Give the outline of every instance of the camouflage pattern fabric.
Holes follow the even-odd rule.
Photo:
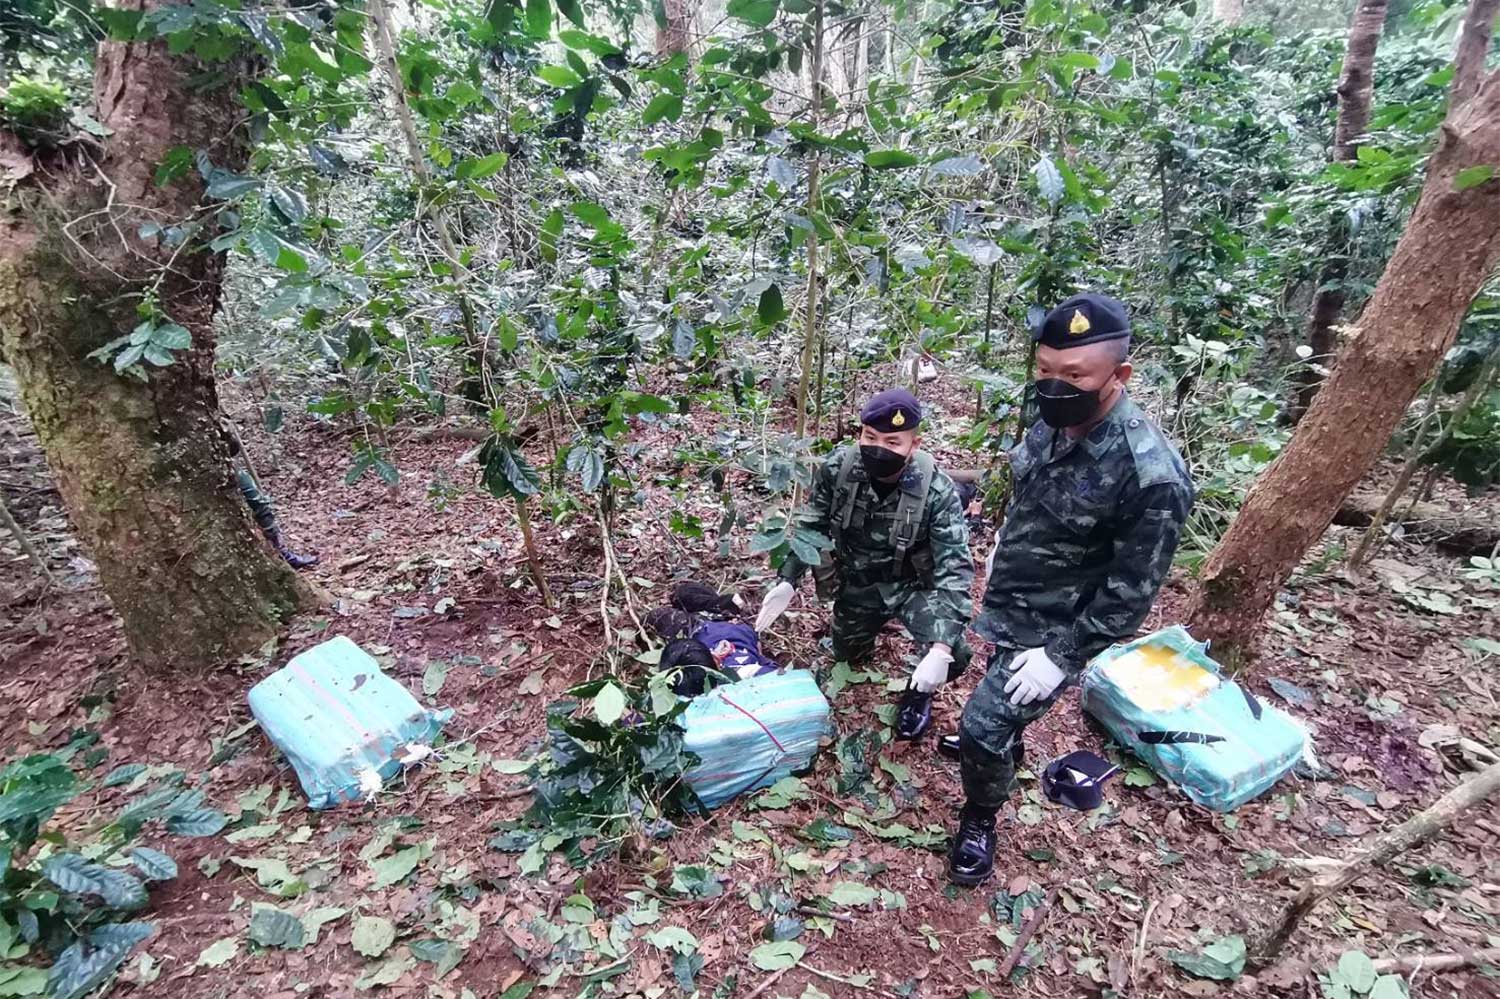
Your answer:
[[[1127,396],[1089,434],[1077,441],[1039,421],[1010,455],[1015,492],[999,535],[976,632],[999,645],[1019,649],[1045,647],[1053,663],[1074,677],[1092,657],[1111,644],[1133,635],[1144,619],[1169,569],[1195,494],[1185,464],[1164,435]]]
[[[926,645],[939,641],[955,648],[955,659],[973,610],[969,593],[973,575],[967,528],[954,483],[938,469],[933,471],[914,544],[905,559],[898,560],[893,535],[901,491],[918,492],[922,480],[912,464],[893,491],[882,499],[858,466],[849,479],[856,486],[854,515],[833,556],[844,591],[835,602],[834,638],[848,650],[872,646],[877,632],[891,617],[899,617],[925,652]],[[841,447],[817,471],[811,497],[797,515],[800,526],[833,538],[832,522],[835,484],[847,452]],[[780,569],[780,576],[795,586],[811,566],[790,554]]]
[[[237,483],[259,527],[268,535],[277,531],[277,524],[275,512],[270,500],[259,488],[253,477],[245,469],[236,470]]]
[[[949,680],[954,679],[966,669],[972,657],[972,652],[961,632],[956,640],[934,637],[935,627],[942,620],[931,604],[938,591],[920,588],[916,583],[896,582],[861,586],[845,585],[834,604],[831,634],[832,654],[835,661],[858,663],[868,658],[873,651],[879,631],[892,619],[899,619],[910,633],[917,649],[923,653],[935,641],[943,641],[953,648],[954,661],[949,669]]]
[[[1016,490],[999,535],[976,631],[996,644],[985,675],[965,706],[960,731],[962,778],[970,808],[993,813],[1015,788],[1012,754],[1027,725],[1045,713],[1096,653],[1133,635],[1143,621],[1169,569],[1194,496],[1186,466],[1163,433],[1126,397],[1086,437],[1075,440],[1039,421],[1010,455]],[[1024,706],[1012,705],[1003,690],[1012,674],[1011,663],[1020,650],[1044,646],[1050,659],[1070,677],[1049,697]]]

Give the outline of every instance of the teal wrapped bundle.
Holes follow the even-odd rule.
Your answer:
[[[791,669],[784,673],[767,674],[719,687],[692,700],[679,721],[685,730],[684,749],[696,755],[700,761],[683,776],[706,806],[714,809],[739,794],[763,788],[809,765],[829,727],[829,705],[810,672]]]
[[[1161,775],[1179,786],[1194,802],[1216,811],[1227,812],[1265,792],[1310,751],[1308,734],[1301,724],[1274,706],[1264,704],[1221,673],[1221,667],[1206,654],[1206,647],[1178,625],[1109,649],[1091,661],[1082,681],[1082,709],[1101,723],[1111,736]]]
[[[434,711],[424,708],[400,683],[384,674],[376,660],[345,636],[336,637],[295,656],[286,666],[254,686],[248,696],[251,712],[269,739],[289,760],[313,809],[324,809],[355,800],[378,788],[373,776],[378,773],[381,784],[401,771],[403,756],[411,755],[408,746],[427,747],[453,713],[449,710]]]

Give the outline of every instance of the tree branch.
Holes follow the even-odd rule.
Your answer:
[[[1452,118],[1455,112],[1470,100],[1478,90],[1484,74],[1485,58],[1488,52],[1496,18],[1500,11],[1500,0],[1471,0],[1463,19],[1455,47],[1454,61],[1455,69],[1451,90],[1448,117]]]

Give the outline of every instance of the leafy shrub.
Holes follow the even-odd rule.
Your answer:
[[[61,85],[45,79],[18,75],[13,77],[0,94],[0,116],[28,141],[36,141],[66,125],[69,99],[66,89]]]
[[[47,827],[57,810],[85,789],[61,755],[37,754],[13,762],[0,771],[0,995],[37,995],[45,992],[55,999],[77,999],[106,982],[135,946],[151,934],[153,925],[129,918],[149,903],[147,883],[174,879],[178,867],[168,855],[145,847],[125,848],[150,823],[162,823],[167,831],[186,836],[209,836],[221,831],[227,820],[223,814],[205,807],[202,791],[182,788],[180,773],[137,796],[118,816],[79,841],[70,842],[62,830]],[[142,782],[147,768],[137,765],[119,768],[104,779],[105,787]],[[38,950],[54,957],[50,972],[23,961]]]
[[[670,691],[671,674],[657,672],[638,685],[606,677],[576,686],[547,708],[548,751],[525,771],[533,777],[534,804],[521,822],[504,824],[490,846],[508,852],[524,852],[520,868],[526,874],[540,872],[550,851],[560,851],[578,868],[613,852],[625,841],[639,835],[665,839],[675,829],[669,817],[706,812],[699,798],[680,777],[697,759],[683,748],[683,729],[676,721],[689,703]]]

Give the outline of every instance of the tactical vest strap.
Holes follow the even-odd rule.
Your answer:
[[[907,554],[916,542],[936,464],[928,453],[918,450],[913,457],[914,468],[920,479],[915,492],[901,488],[893,534],[898,565],[903,565]]]
[[[846,452],[835,481],[831,516],[830,521],[835,548],[841,545],[844,532],[850,527],[857,507],[856,501],[858,484],[851,481],[851,475],[859,461],[859,450],[855,447],[849,447]]]

